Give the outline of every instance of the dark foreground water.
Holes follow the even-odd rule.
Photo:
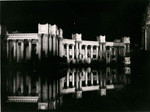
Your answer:
[[[57,71],[57,77],[50,77],[50,75],[55,74],[53,69],[49,75],[45,75],[41,73],[37,73],[37,70],[29,73],[23,72],[24,73],[19,72],[19,73],[15,72],[11,73],[2,79],[2,88],[3,92],[2,93],[3,97],[2,102],[3,103],[2,107],[3,111],[7,112],[22,111],[20,112],[27,111],[44,111],[42,110],[38,110],[38,105],[40,102],[44,102],[48,103],[55,102],[55,106],[51,107],[50,103],[49,105],[50,111],[146,111],[150,110],[150,77],[149,68],[150,70],[149,63],[149,55],[144,55],[141,53],[132,57],[132,64],[129,68],[131,69],[131,74],[125,67],[121,68],[115,68],[111,67],[101,68],[102,67],[94,68],[90,67],[86,68],[67,68],[63,70]],[[8,96],[36,96],[42,98],[35,103],[20,103],[8,102]],[[40,82],[41,91],[39,96],[39,80]],[[14,84],[16,86],[14,89]]]

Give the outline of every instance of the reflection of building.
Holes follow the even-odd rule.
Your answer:
[[[150,50],[150,3],[147,8],[144,20],[144,25],[142,29],[142,45],[144,50]]]
[[[107,64],[108,63],[113,60],[116,60],[118,56],[122,56],[123,57],[130,52],[130,39],[131,38],[127,37],[122,38],[122,42],[121,40],[117,40],[113,42],[106,42],[105,37],[106,36],[101,36],[101,35],[97,37],[97,41],[88,41],[82,40],[82,35],[80,34],[76,34],[72,35],[72,39],[67,39],[63,38],[63,33],[62,29],[58,29],[56,25],[44,24],[39,24],[38,27],[38,33],[24,33],[8,34],[7,43],[7,56],[11,61],[14,60],[18,62],[22,61],[20,60],[39,59],[52,55],[55,56],[66,57],[68,63],[72,62],[75,63],[80,61],[85,62],[91,62],[91,60],[99,60],[106,59]]]
[[[68,69],[65,77],[62,78],[57,80],[49,80],[39,75],[39,76],[35,73],[11,72],[7,78],[8,101],[9,102],[28,102],[37,103],[38,101],[38,109],[55,109],[62,105],[63,101],[63,95],[68,94],[72,94],[77,98],[82,98],[82,94],[83,92],[92,91],[98,91],[102,96],[106,94],[107,90],[112,89],[118,89],[122,88],[126,84],[130,84],[130,80],[129,76],[123,73],[118,74],[117,70],[116,69],[112,69],[108,66],[105,71],[99,70],[93,70],[90,68],[85,69],[81,69],[81,70],[73,68],[74,69]]]

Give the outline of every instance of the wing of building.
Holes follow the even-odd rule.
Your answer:
[[[92,41],[82,40],[82,34],[72,34],[72,38],[68,39],[64,38],[63,35],[63,30],[58,28],[56,25],[44,24],[38,24],[38,33],[24,33],[8,34],[7,43],[7,56],[10,61],[15,61],[20,62],[23,60],[29,60],[33,58],[36,59],[40,59],[44,57],[53,56],[67,57],[66,58],[68,63],[73,62],[71,63],[76,63],[80,61],[84,63],[84,62],[88,62],[89,63],[93,60],[101,60],[106,59],[106,62],[109,63],[113,60],[116,60],[118,56],[122,56],[123,57],[127,55],[130,51],[130,38],[128,37],[123,37],[122,40],[116,40],[112,42],[106,42],[106,37],[101,35],[97,36],[97,40],[96,41]]]

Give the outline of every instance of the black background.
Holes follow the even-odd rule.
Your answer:
[[[58,27],[63,29],[64,33],[64,38],[71,38],[72,33],[82,33],[82,39],[87,40],[96,40],[96,36],[101,35],[106,35],[107,41],[112,41],[117,38],[118,39],[124,36],[130,36],[133,47],[138,44],[139,47],[141,43],[142,34],[141,29],[143,24],[143,20],[146,7],[148,0],[95,0],[87,1],[89,0],[79,1],[70,1],[26,1],[18,2],[20,1],[12,2],[2,2],[1,6],[2,16],[2,24],[6,26],[6,27],[9,32],[16,31],[27,33],[38,33],[38,23],[43,23],[56,24]]]

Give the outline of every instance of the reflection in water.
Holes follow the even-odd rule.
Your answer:
[[[40,75],[37,75],[36,70],[32,73],[20,72],[10,72],[8,77],[7,78],[7,85],[8,101],[6,102],[27,102],[38,103],[38,109],[43,109],[43,110],[60,108],[59,107],[63,104],[63,96],[66,94],[72,94],[72,96],[78,99],[78,98],[82,98],[82,94],[83,92],[92,91],[98,91],[101,96],[105,96],[107,94],[107,90],[112,89],[118,89],[123,88],[124,85],[129,84],[130,84],[130,77],[127,75],[131,73],[130,67],[125,67],[124,70],[113,69],[109,67],[108,67],[104,70],[96,70],[89,68],[84,68],[80,69],[72,68],[67,69],[65,76],[59,79],[52,80],[48,78],[46,78]]]

